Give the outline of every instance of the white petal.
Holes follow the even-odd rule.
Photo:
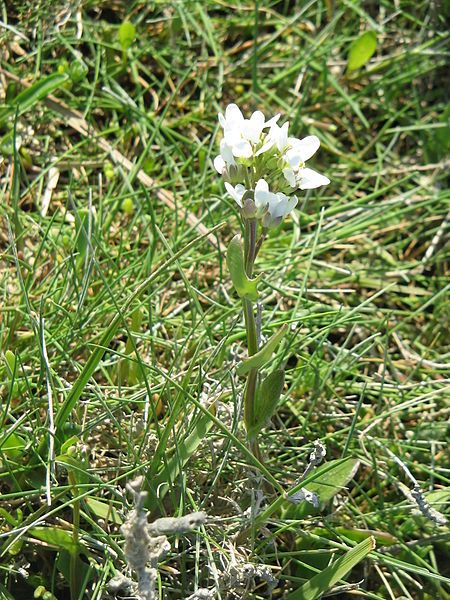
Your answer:
[[[257,124],[261,126],[261,129],[264,125],[265,119],[264,114],[260,111],[256,111],[254,112],[253,112],[249,120],[253,123]]]
[[[296,153],[300,155],[302,162],[305,162],[314,155],[320,146],[320,141],[317,136],[311,135],[313,136],[308,136],[300,140],[293,138],[291,144]]]
[[[257,181],[255,188],[255,192],[258,191],[269,191],[269,187],[268,184],[265,179],[262,178]]]
[[[319,187],[330,183],[330,180],[325,176],[318,173],[313,170],[308,168],[304,168],[299,170],[297,176],[300,182],[298,187],[302,190],[310,189],[314,189]]]
[[[229,194],[236,202],[241,208],[242,206],[242,198],[246,190],[244,186],[241,184],[236,185],[236,187],[233,187],[230,183],[226,182],[225,181],[225,186],[227,191]]]
[[[274,141],[267,137],[266,140],[263,145],[255,154],[255,156],[258,156],[270,149],[274,145]]]
[[[232,126],[236,126],[242,124],[244,120],[244,118],[241,111],[237,105],[233,103],[228,105],[225,112],[225,118],[227,122],[227,125]]]
[[[264,114],[260,111],[255,111],[249,120],[245,120],[244,128],[242,133],[245,138],[254,143],[259,143],[261,135],[264,125]]]
[[[277,133],[277,146],[280,151],[280,152],[284,150],[287,145],[288,141],[288,132],[289,122],[285,122],[281,128],[277,128],[279,129]]]
[[[218,173],[221,174],[226,166],[226,164],[224,160],[221,155],[219,155],[215,157],[214,162],[214,166]]]
[[[271,127],[279,120],[280,116],[280,114],[277,114],[266,122],[265,121],[264,127]]]
[[[295,196],[290,196],[287,204],[286,211],[286,215],[290,213],[296,207],[298,203],[298,199],[297,196],[293,195]]]
[[[291,168],[287,168],[283,169],[283,174],[288,183],[292,188],[296,188],[297,186],[295,174],[293,169]]]
[[[228,145],[224,138],[220,144],[220,152],[223,159],[228,165],[232,165],[236,164],[233,155],[232,151],[232,147]]]
[[[285,153],[284,157],[287,161],[292,169],[297,170],[302,164],[303,166],[303,161],[301,156],[300,153],[298,153],[296,149],[290,149]]]
[[[220,113],[218,115],[218,119],[220,124],[224,129],[226,125],[226,121],[225,118],[222,113]]]
[[[227,126],[224,130],[224,138],[223,138],[226,144],[230,147],[231,147],[238,143],[242,140],[241,129],[242,128],[230,128]]]
[[[264,179],[259,179],[255,187],[254,199],[256,207],[259,209],[265,208],[267,205],[269,208],[270,213],[270,207],[277,201],[276,194],[270,192],[268,184]]]
[[[235,200],[241,208],[242,206],[242,198],[246,191],[246,187],[241,184],[237,184],[235,188],[236,196]]]
[[[250,158],[252,155],[252,148],[249,142],[245,140],[241,140],[233,145],[232,150],[234,157]]]
[[[226,183],[224,184],[227,191],[232,198],[235,199],[235,190],[233,185],[228,182],[224,182]]]
[[[277,198],[277,202],[271,211],[271,215],[274,219],[285,216],[291,212],[295,207],[298,201],[297,197],[295,196],[290,197],[280,192],[276,194]]]

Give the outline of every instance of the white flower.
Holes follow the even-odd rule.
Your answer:
[[[284,123],[280,128],[276,122],[272,122],[270,129],[264,142],[262,147],[258,150],[256,154],[257,156],[263,153],[271,148],[275,145],[280,152],[284,151],[288,143],[288,132],[289,122]]]
[[[233,156],[237,158],[250,158],[253,153],[253,149],[252,144],[256,145],[260,142],[262,133],[264,128],[272,126],[280,116],[278,115],[266,122],[264,114],[260,111],[254,111],[249,119],[245,119],[239,107],[235,104],[229,104],[225,111],[225,116],[221,114],[218,115],[219,121],[224,131],[224,139],[226,144],[231,150]]]
[[[329,184],[330,180],[326,177],[304,166],[306,161],[313,156],[320,146],[320,140],[315,136],[307,136],[301,140],[294,138],[288,138],[289,149],[285,152],[284,157],[288,165],[283,170],[284,177],[292,188],[300,188],[301,190],[312,189]]]
[[[282,218],[291,212],[297,204],[298,200],[296,196],[288,196],[281,192],[276,193],[270,192],[268,184],[264,179],[259,179],[255,187],[254,199],[256,206],[259,210],[263,210],[266,208],[273,220],[274,219]]]
[[[300,140],[296,138],[290,137],[288,140],[290,149],[285,154],[286,158],[291,166],[296,169],[302,161],[304,163],[316,153],[320,146],[320,141],[317,136],[311,135],[313,136],[308,136]]]
[[[255,217],[262,220],[263,227],[271,227],[292,211],[298,202],[297,196],[282,191],[301,189],[305,190],[317,188],[331,183],[327,177],[307,167],[305,163],[313,156],[320,146],[320,139],[314,135],[299,139],[288,136],[289,123],[278,126],[279,114],[267,121],[262,111],[254,111],[247,120],[236,103],[227,105],[224,114],[218,114],[219,122],[223,129],[223,138],[220,144],[220,153],[214,160],[214,167],[223,176],[227,192],[243,211],[243,219]],[[244,204],[243,198],[247,191],[249,201]],[[269,149],[268,156],[257,158]]]
[[[324,185],[328,185],[330,181],[327,177],[309,168],[302,168],[297,171],[296,175],[299,189],[304,190],[311,189],[315,189]]]
[[[227,182],[225,182],[225,186],[227,191],[231,197],[235,200],[238,205],[242,208],[242,198],[246,191],[246,189],[242,184],[238,184],[234,186]]]
[[[281,192],[276,193],[277,199],[277,203],[269,207],[269,211],[273,219],[282,218],[290,213],[294,209],[298,202],[298,198],[294,195],[295,196],[288,196]]]

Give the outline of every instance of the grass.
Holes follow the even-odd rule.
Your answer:
[[[126,568],[119,525],[132,507],[124,485],[143,474],[152,518],[205,510],[209,521],[198,533],[171,539],[172,550],[160,565],[158,585],[163,598],[186,598],[198,588],[210,588],[218,598],[268,598],[271,592],[267,572],[276,579],[273,599],[297,588],[371,534],[378,546],[334,587],[337,597],[433,599],[450,597],[448,525],[438,525],[419,512],[410,495],[416,479],[431,508],[445,513],[449,501],[448,438],[449,393],[448,300],[448,105],[445,98],[447,47],[444,7],[426,2],[311,2],[258,0],[105,3],[89,0],[71,11],[48,2],[6,4],[2,7],[0,73],[4,103],[17,108],[0,113],[1,264],[0,371],[2,402],[0,413],[0,597],[108,598],[107,582]],[[232,289],[223,250],[239,228],[239,216],[211,165],[218,146],[217,112],[234,100],[247,112],[259,108],[269,115],[280,112],[298,136],[317,134],[322,144],[314,166],[331,178],[331,185],[303,196],[295,214],[269,235],[258,258],[266,339],[286,322],[292,328],[274,358],[274,365],[286,364],[286,384],[277,413],[261,436],[262,464],[248,451],[241,422],[243,382],[233,368],[246,349],[240,302]],[[327,446],[327,460],[301,484],[321,497],[321,509],[287,503],[282,496],[295,490],[316,438]],[[377,50],[366,66],[346,75],[349,46],[365,30],[376,31]],[[57,72],[63,76],[51,97],[30,92],[29,105],[17,105],[17,95],[28,85]],[[118,27],[127,18],[134,23],[136,36],[127,50],[120,46]],[[262,498],[258,469],[273,486]]]

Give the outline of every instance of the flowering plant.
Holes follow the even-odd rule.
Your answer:
[[[256,111],[246,120],[237,104],[229,104],[224,114],[218,114],[219,122],[223,130],[223,137],[220,143],[220,153],[214,160],[214,166],[224,179],[226,190],[239,206],[244,228],[243,241],[239,235],[233,238],[227,251],[227,261],[234,287],[242,300],[247,334],[248,356],[238,367],[238,374],[247,376],[244,398],[244,422],[249,440],[254,452],[258,454],[257,435],[275,410],[284,384],[284,373],[282,369],[274,370],[262,379],[261,370],[269,361],[272,354],[285,333],[285,327],[278,331],[260,349],[259,334],[252,304],[258,300],[258,278],[253,278],[254,263],[269,228],[276,226],[294,209],[298,202],[296,191],[314,189],[329,183],[329,178],[305,166],[306,161],[313,156],[320,146],[320,140],[314,135],[299,139],[288,135],[288,122],[278,126],[279,114],[268,120],[261,111]]]

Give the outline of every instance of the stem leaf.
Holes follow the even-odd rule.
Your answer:
[[[254,439],[259,433],[273,415],[279,401],[284,384],[284,369],[276,369],[264,378],[260,386],[258,392],[255,418],[255,422],[251,424],[248,433],[249,439]]]
[[[124,51],[128,50],[132,45],[135,39],[136,35],[136,29],[133,23],[125,19],[121,24],[118,31],[118,36],[121,47]]]
[[[344,460],[338,459],[333,461],[329,461],[319,466],[315,472],[315,479],[307,485],[308,491],[316,493],[318,495],[321,507],[317,509],[311,504],[307,502],[301,502],[299,505],[289,504],[283,512],[283,518],[301,520],[313,515],[319,514],[323,508],[324,504],[328,502],[348,484],[354,477],[359,467],[360,461],[356,458],[349,456]]]
[[[244,375],[254,368],[258,368],[262,367],[270,360],[273,353],[287,331],[288,326],[285,324],[267,341],[264,347],[255,354],[243,361],[237,368],[238,375]]]
[[[252,301],[256,301],[258,298],[257,286],[259,281],[259,277],[254,279],[249,279],[245,269],[243,249],[242,241],[240,236],[236,235],[231,241],[228,247],[227,256],[227,263],[231,276],[232,282],[240,298],[246,298]]]

